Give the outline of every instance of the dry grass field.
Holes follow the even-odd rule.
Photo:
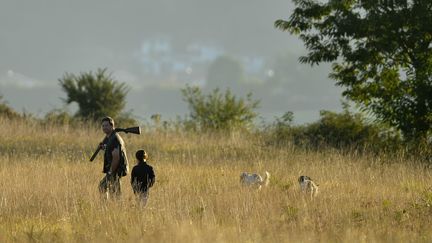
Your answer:
[[[122,180],[122,196],[120,200],[104,201],[99,198],[97,187],[102,176],[102,154],[93,162],[87,161],[104,134],[97,128],[74,129],[60,126],[46,127],[36,124],[0,120],[0,242],[201,242],[432,242],[432,172],[415,161],[403,161],[398,159],[374,158],[363,155],[343,154],[333,151],[308,152],[288,147],[280,148],[265,146],[260,138],[255,135],[236,134],[226,135],[167,133],[146,131],[141,135],[123,135],[127,144],[130,166],[134,165],[133,155],[136,149],[143,148],[149,152],[151,165],[155,168],[156,182],[150,193],[150,198],[146,207],[142,208],[135,200],[129,182],[129,175]],[[266,169],[272,176],[270,185],[260,191],[241,187],[239,183],[239,174],[244,171],[264,173]],[[314,200],[310,200],[300,193],[296,178],[301,175],[309,175],[319,184],[320,192]]]

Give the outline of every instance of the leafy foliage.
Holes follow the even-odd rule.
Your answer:
[[[258,114],[254,111],[258,106],[259,102],[252,99],[252,94],[250,93],[244,98],[236,98],[228,88],[224,94],[219,91],[219,89],[215,89],[207,95],[204,95],[199,87],[194,87],[186,86],[186,88],[182,89],[183,99],[188,103],[190,110],[190,118],[193,123],[197,124],[198,128],[207,129],[224,130],[234,128],[244,128],[251,124],[253,120]]]
[[[325,145],[337,148],[360,147],[373,142],[378,135],[379,131],[376,126],[366,124],[361,115],[359,114],[353,114],[346,110],[340,114],[329,111],[321,111],[319,121],[309,125],[304,134],[312,145],[317,146]]]
[[[401,130],[407,140],[426,138],[432,127],[432,24],[432,2],[428,0],[409,1],[405,0],[395,1],[371,0],[331,0],[327,1],[305,0],[294,0],[296,7],[289,20],[276,20],[275,26],[300,37],[308,51],[307,55],[299,58],[300,62],[314,65],[324,62],[333,62],[331,77],[337,81],[337,85],[345,87],[343,95],[361,105],[363,109],[373,112],[377,118]]]
[[[1,117],[5,117],[11,119],[19,118],[21,117],[19,113],[18,113],[14,110],[4,101],[3,100],[3,96],[0,96],[0,115]]]
[[[52,125],[56,124],[57,125],[69,125],[74,119],[66,110],[60,109],[55,109],[46,113],[46,114],[43,121],[44,123]]]
[[[108,115],[112,117],[117,117],[124,108],[126,102],[125,100],[128,90],[125,83],[120,83],[112,78],[110,73],[109,75],[106,69],[98,69],[96,73],[88,72],[77,75],[66,73],[59,81],[62,88],[67,94],[67,99],[64,101],[68,104],[74,102],[78,103],[79,109],[76,115],[83,118],[97,120],[104,116]]]
[[[373,123],[369,123],[363,114],[350,112],[348,105],[344,104],[344,108],[343,112],[339,113],[324,110],[320,112],[320,119],[310,124],[297,126],[291,124],[293,117],[292,111],[285,113],[281,118],[277,118],[273,126],[273,136],[278,144],[287,144],[292,143],[297,146],[314,148],[331,147],[339,149],[363,149],[367,147],[374,149],[393,148],[401,144],[398,134],[390,130],[381,124]]]

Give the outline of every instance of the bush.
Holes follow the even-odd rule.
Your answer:
[[[21,118],[21,115],[14,110],[4,101],[2,96],[0,96],[0,117],[4,117],[10,119],[14,119]]]
[[[331,147],[339,149],[363,149],[367,147],[374,149],[388,149],[395,148],[401,145],[402,141],[400,135],[395,131],[389,129],[382,124],[367,122],[363,115],[359,113],[351,113],[346,106],[343,112],[339,113],[328,111],[321,111],[319,120],[311,124],[296,126],[291,126],[292,116],[291,112],[286,113],[282,118],[278,118],[273,125],[273,138],[277,144],[282,144],[291,143],[297,146],[317,149],[323,147]]]
[[[199,87],[194,87],[186,86],[182,91],[185,100],[188,104],[191,111],[189,115],[190,121],[195,124],[199,129],[224,130],[228,130],[236,128],[248,128],[252,123],[257,114],[254,110],[258,107],[259,101],[252,100],[252,94],[250,93],[244,98],[237,98],[228,88],[223,95],[217,88],[212,91],[208,95],[204,95]]]
[[[49,124],[64,125],[68,125],[72,122],[73,118],[68,112],[60,109],[56,109],[49,111],[45,116],[42,123]]]
[[[362,116],[359,114],[353,114],[346,110],[339,114],[334,112],[326,111],[320,111],[320,120],[315,124],[310,125],[306,130],[312,145],[317,146],[326,145],[337,148],[358,147],[362,147],[369,143],[374,142],[378,136],[379,132],[378,128],[373,125],[365,123]]]

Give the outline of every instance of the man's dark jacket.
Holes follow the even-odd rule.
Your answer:
[[[116,174],[121,177],[126,175],[129,171],[129,166],[127,157],[126,152],[125,144],[123,140],[119,134],[115,132],[113,132],[110,136],[105,138],[102,143],[106,145],[104,156],[103,174],[104,173],[108,173],[111,167],[111,164],[113,159],[112,152],[115,148],[119,149],[120,155],[119,167],[115,173]]]

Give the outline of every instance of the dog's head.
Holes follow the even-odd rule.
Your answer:
[[[240,174],[240,181],[244,181],[247,176],[247,174],[248,173],[244,172]]]

